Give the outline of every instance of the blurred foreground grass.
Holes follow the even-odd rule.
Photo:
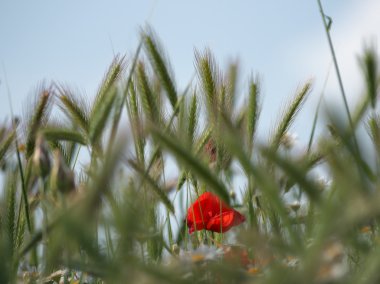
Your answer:
[[[379,228],[380,206],[380,119],[377,106],[380,79],[377,55],[373,48],[366,48],[360,60],[365,88],[352,116],[352,124],[337,114],[326,126],[326,133],[319,137],[311,136],[309,146],[303,151],[292,151],[294,140],[288,131],[311,90],[312,82],[306,82],[283,107],[264,144],[255,139],[260,113],[260,82],[256,77],[250,78],[248,88],[237,95],[238,65],[233,63],[221,71],[209,50],[195,53],[197,79],[181,91],[177,87],[167,58],[152,32],[148,30],[141,34],[141,44],[132,57],[115,57],[104,77],[94,101],[90,102],[68,86],[56,83],[41,85],[29,113],[22,118],[6,122],[0,127],[0,164],[4,178],[0,210],[0,283],[356,283],[378,283],[380,279],[380,249]],[[188,206],[204,191],[211,191],[245,215],[246,222],[224,234],[202,231],[189,234],[184,220]],[[325,181],[317,177],[318,169],[324,169]],[[244,96],[242,105],[237,103],[237,96]],[[297,196],[290,202],[286,195]]]

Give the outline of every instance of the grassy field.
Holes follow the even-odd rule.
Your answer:
[[[268,132],[266,141],[257,141],[256,134],[261,108],[260,81],[255,77],[249,78],[249,87],[237,94],[237,65],[232,64],[223,70],[219,68],[210,50],[195,52],[196,77],[183,91],[178,88],[163,49],[151,29],[141,32],[141,43],[132,57],[116,56],[108,69],[92,103],[69,87],[54,82],[42,85],[36,91],[35,101],[23,118],[6,120],[0,128],[0,163],[3,179],[0,212],[0,283],[353,283],[378,283],[380,279],[380,247],[379,228],[380,206],[380,120],[377,104],[380,80],[378,57],[374,47],[365,48],[360,59],[364,85],[359,101],[354,109],[337,110],[326,125],[320,138],[314,136],[315,122],[310,121],[310,139],[303,151],[293,151],[294,143],[290,129],[298,113],[311,91],[312,82],[305,82],[278,113],[277,121]],[[326,179],[320,179],[316,173],[322,168]]]

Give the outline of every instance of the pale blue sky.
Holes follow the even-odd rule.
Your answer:
[[[71,85],[91,97],[94,93],[115,53],[131,55],[137,45],[139,28],[148,22],[154,28],[168,54],[180,89],[184,88],[194,73],[194,48],[201,50],[207,46],[213,51],[222,68],[230,59],[239,58],[241,64],[242,92],[250,74],[259,72],[263,80],[263,110],[260,125],[262,131],[266,131],[274,121],[282,102],[291,95],[299,84],[310,78],[315,78],[314,90],[293,131],[300,132],[299,136],[308,135],[319,94],[330,64],[331,58],[316,1],[294,0],[237,1],[213,0],[174,1],[164,0],[118,1],[41,0],[25,1],[0,0],[0,99],[0,121],[10,115],[5,85],[5,71],[12,96],[15,113],[21,114],[23,107],[39,82],[54,80]],[[342,72],[344,82],[350,101],[354,101],[360,87],[356,59],[364,39],[380,38],[380,2],[376,0],[337,0],[324,2],[325,13],[333,18],[332,35]],[[332,69],[325,95],[333,100],[340,101],[335,75]]]

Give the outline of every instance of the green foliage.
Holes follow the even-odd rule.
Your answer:
[[[115,108],[115,113],[113,119],[112,128],[110,136],[111,141],[115,139],[118,130],[119,124],[122,114],[123,108],[126,102],[129,92],[131,84],[133,84],[132,79],[137,63],[140,52],[142,46],[142,42],[141,41],[137,49],[133,58],[132,65],[129,71],[129,73],[124,90],[124,91],[121,96],[118,96]],[[110,143],[110,146],[112,146],[112,143]]]
[[[188,121],[188,139],[191,144],[194,142],[194,138],[196,134],[197,127],[198,121],[198,104],[196,95],[194,94],[192,97],[190,107]]]
[[[59,87],[58,90],[58,94],[60,102],[60,107],[63,111],[70,119],[74,124],[78,126],[86,133],[88,133],[89,127],[89,113],[88,108],[83,98],[79,97],[78,94],[74,95],[74,93],[67,88]]]
[[[3,159],[9,149],[11,145],[14,141],[13,141],[15,137],[15,131],[11,131],[7,134],[5,134],[6,136],[0,140],[0,164],[2,164]]]
[[[253,145],[254,134],[257,126],[257,123],[260,111],[259,108],[259,104],[260,86],[258,80],[258,79],[254,80],[251,80],[249,87],[249,95],[247,111],[247,129],[248,145],[249,149],[251,149]]]
[[[37,132],[39,128],[45,124],[48,117],[51,106],[51,99],[52,95],[50,90],[43,87],[43,86],[37,91],[38,97],[35,106],[33,106],[33,112],[27,126],[26,133],[27,131],[26,138],[26,153],[27,157],[31,156],[34,150],[35,141]]]
[[[293,100],[288,102],[277,122],[273,136],[270,143],[273,148],[278,148],[287,131],[290,127],[295,118],[295,117],[305,101],[306,98],[310,91],[311,87],[311,82],[307,82],[303,87],[298,90]]]
[[[149,184],[151,188],[157,195],[164,204],[169,211],[170,212],[174,214],[174,207],[170,200],[168,198],[166,194],[162,188],[156,183],[152,177],[151,177],[146,173],[137,165],[132,162],[131,163],[132,167],[140,174],[145,181]]]
[[[110,90],[108,94],[102,98],[104,100],[100,103],[97,103],[93,111],[90,121],[89,135],[92,145],[95,145],[100,142],[100,139],[102,136],[103,131],[110,116],[111,111],[115,100],[117,96],[117,90],[115,87]]]
[[[225,94],[226,92],[226,98],[224,101],[224,106],[223,106],[226,111],[229,112],[232,110],[235,105],[236,98],[237,94],[238,81],[239,77],[238,78],[239,73],[238,66],[239,68],[238,62],[234,62],[230,64],[229,63],[226,79],[226,89]]]
[[[0,256],[4,261],[0,261],[0,283],[57,283],[65,279],[66,283],[357,283],[375,283],[379,281],[380,163],[380,121],[376,103],[378,92],[378,57],[373,49],[367,49],[360,61],[366,88],[353,113],[352,124],[337,111],[328,120],[327,131],[316,137],[316,120],[309,122],[312,133],[308,147],[293,146],[290,135],[292,124],[311,90],[311,81],[304,84],[284,107],[271,133],[258,133],[261,98],[260,83],[257,78],[250,80],[247,89],[240,92],[237,62],[233,62],[225,70],[219,69],[210,51],[194,54],[198,81],[191,81],[182,93],[177,86],[163,51],[151,31],[143,32],[141,41],[126,72],[124,56],[114,58],[91,104],[67,87],[42,88],[32,113],[22,123],[27,126],[25,138],[16,134],[18,128],[0,127],[0,158],[4,180],[0,197]],[[211,191],[245,216],[246,222],[222,234],[205,230],[189,234],[185,218],[189,207],[204,191]],[[53,158],[52,165],[41,175],[37,168]],[[62,112],[51,118],[50,111],[55,105]],[[322,181],[317,174],[322,170],[328,182]],[[145,49],[148,65],[139,52]],[[232,221],[222,212],[224,222]],[[355,132],[363,134],[357,140]],[[123,117],[124,104],[127,116]]]
[[[360,60],[360,66],[361,66],[365,81],[367,90],[366,91],[368,97],[371,103],[372,108],[376,108],[377,96],[380,89],[379,87],[380,83],[380,75],[379,71],[378,61],[376,57],[377,55],[374,46],[366,47],[366,48],[362,57]]]
[[[106,97],[114,92],[112,90],[116,86],[124,71],[125,65],[124,61],[124,57],[116,56],[115,57],[108,69],[105,75],[97,93],[92,107],[90,116],[92,122],[92,118],[97,116],[97,112],[102,109],[102,105],[107,101]]]
[[[145,66],[142,62],[139,62],[138,66],[137,67],[137,74],[138,90],[141,96],[142,104],[143,107],[148,119],[152,121],[159,122],[160,120],[160,115],[158,107],[158,103],[156,95],[153,91],[149,81],[146,73]]]
[[[205,97],[206,105],[208,109],[208,114],[210,119],[215,119],[218,110],[219,104],[219,94],[218,90],[219,80],[218,68],[216,65],[215,60],[210,50],[206,50],[203,54],[197,51],[195,54],[195,58],[198,76],[200,83],[201,88],[203,93]]]
[[[188,169],[192,170],[196,174],[205,182],[209,185],[211,190],[218,194],[225,202],[229,203],[229,197],[228,192],[224,184],[203,164],[196,159],[191,153],[187,152],[185,148],[175,143],[173,137],[171,137],[162,133],[156,129],[152,129],[152,133],[157,140],[166,148],[175,155],[177,159],[185,164]]]
[[[145,165],[145,158],[144,151],[145,141],[143,133],[143,127],[142,120],[140,116],[140,112],[138,104],[138,100],[134,86],[132,81],[129,88],[130,90],[130,95],[127,101],[127,106],[130,123],[134,140],[135,151],[137,159],[140,165]]]
[[[169,100],[173,108],[175,108],[177,101],[177,92],[170,75],[167,67],[168,65],[162,53],[156,40],[153,35],[152,31],[142,34],[143,40],[144,38],[145,47],[149,57],[149,59],[154,69],[159,78],[161,83],[165,89]]]
[[[42,132],[44,136],[47,140],[56,141],[68,141],[81,144],[86,146],[87,142],[86,139],[81,133],[71,129],[67,129],[55,127],[50,127],[48,128],[44,128]]]

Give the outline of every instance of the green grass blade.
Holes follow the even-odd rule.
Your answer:
[[[197,142],[195,147],[195,151],[196,155],[200,154],[204,148],[205,146],[209,141],[212,135],[212,128],[209,128],[205,129]]]
[[[239,66],[237,61],[231,63],[228,68],[226,79],[226,84],[227,82],[225,94],[226,92],[226,97],[224,101],[223,108],[225,110],[229,113],[232,111],[235,104],[237,93],[239,74]]]
[[[130,162],[131,166],[133,167],[150,186],[150,187],[156,194],[165,206],[170,212],[174,214],[175,212],[174,207],[172,203],[167,196],[165,192],[150,175],[146,174],[146,172],[140,167],[136,164],[131,161]]]
[[[374,46],[370,46],[365,48],[364,52],[359,62],[362,69],[362,71],[366,85],[366,92],[369,99],[371,103],[372,108],[375,109],[379,91],[380,89],[380,78],[377,54]]]
[[[11,249],[12,255],[15,253],[16,249],[16,223],[16,180],[12,173],[8,176],[8,180],[6,188],[7,190],[7,226],[6,226],[8,238],[11,245]]]
[[[93,145],[97,144],[102,136],[104,130],[111,112],[115,99],[117,95],[117,89],[113,87],[109,92],[104,98],[104,100],[101,104],[97,104],[92,116],[91,116],[89,136],[92,144]]]
[[[39,93],[38,100],[34,108],[35,109],[30,120],[29,119],[27,127],[26,144],[26,157],[29,158],[33,153],[35,145],[35,140],[38,129],[45,123],[48,117],[49,112],[51,109],[51,98],[52,96],[50,90],[44,89]]]
[[[146,176],[148,174],[155,163],[156,162],[157,162],[159,158],[162,158],[162,154],[161,147],[158,145],[156,145],[153,151],[150,159],[147,165],[145,172]],[[172,126],[172,124],[175,118],[178,114],[180,107],[181,106],[183,101],[183,97],[181,97],[181,98],[177,104],[175,109],[171,116],[171,117],[164,130],[165,132],[169,130]],[[141,185],[140,188],[142,185],[141,183]]]
[[[239,135],[237,130],[233,128],[232,123],[224,117],[223,123],[224,127],[220,130],[221,136],[229,152],[233,154],[242,166],[248,178],[253,178],[263,195],[269,201],[268,207],[270,208],[267,213],[272,215],[272,213],[276,216],[280,216],[284,226],[287,230],[294,246],[294,247],[298,247],[302,244],[299,243],[299,237],[294,230],[283,201],[279,193],[279,189],[273,178],[266,169],[257,165],[253,164],[251,160],[240,143]]]
[[[3,139],[2,140],[0,144],[0,165],[2,161],[6,154],[13,142],[15,137],[15,131],[10,131],[7,136]]]
[[[322,94],[321,96],[316,109],[313,121],[311,133],[309,139],[307,150],[307,152],[310,152],[314,137],[317,123],[318,119],[319,112],[322,99]]]
[[[145,139],[143,133],[143,127],[142,122],[140,116],[140,111],[138,105],[138,100],[133,82],[132,80],[129,89],[130,95],[127,101],[127,105],[128,113],[132,130],[134,141],[135,150],[137,159],[140,165],[145,165],[145,153],[144,155]]]
[[[274,149],[278,148],[284,136],[288,130],[306,99],[310,91],[311,87],[311,82],[307,82],[296,94],[293,100],[289,102],[287,106],[283,111],[281,116],[279,117],[277,125],[275,129],[274,135],[272,136],[270,144]]]
[[[145,113],[150,120],[155,122],[160,121],[160,116],[158,108],[158,104],[156,100],[158,98],[155,98],[146,73],[144,63],[140,62],[137,67],[137,72],[138,90],[141,96],[143,108]]]
[[[110,136],[110,141],[114,141],[116,137],[116,133],[118,128],[120,119],[122,114],[123,107],[126,102],[128,94],[130,93],[130,86],[132,82],[132,78],[135,71],[135,70],[142,46],[142,42],[141,40],[134,55],[131,68],[130,67],[129,73],[123,94],[120,98],[116,104],[114,117],[113,118],[112,128]],[[110,147],[112,147],[112,143],[110,143]]]
[[[265,157],[278,166],[285,172],[290,179],[299,184],[300,188],[307,194],[310,199],[316,202],[320,201],[320,191],[317,186],[317,185],[307,178],[307,171],[308,167],[306,167],[306,161],[303,166],[298,160],[297,163],[293,163],[287,159],[282,157],[275,151],[268,149],[262,149],[262,153]]]
[[[162,133],[156,129],[152,129],[152,134],[162,146],[168,149],[179,161],[183,162],[186,167],[200,177],[210,188],[210,190],[214,191],[218,196],[226,202],[229,203],[229,196],[228,191],[222,182],[202,163],[186,149],[182,146],[174,142],[175,138],[169,136]]]
[[[203,93],[206,99],[206,105],[208,109],[211,118],[215,118],[217,113],[219,103],[218,98],[218,93],[217,89],[219,80],[218,69],[216,65],[215,60],[209,50],[207,50],[202,54],[196,50],[195,55],[197,72]]]
[[[13,128],[15,132],[15,139],[14,139],[16,151],[17,163],[21,181],[22,197],[22,201],[20,201],[20,209],[23,202],[25,212],[25,216],[28,229],[29,233],[33,232],[32,231],[32,227],[30,217],[30,211],[28,198],[27,189],[28,183],[27,185],[28,180],[26,179],[25,179],[23,167],[19,148],[19,144],[18,142],[16,125],[14,124],[13,123]],[[20,210],[19,213],[19,217],[21,213],[21,211]],[[32,160],[30,159],[29,159],[29,163]]]
[[[68,141],[78,143],[83,145],[87,145],[87,141],[85,137],[79,132],[72,129],[59,128],[49,127],[50,128],[45,128],[41,131],[46,139],[52,141]]]
[[[188,138],[190,142],[191,146],[194,142],[194,136],[195,138],[198,122],[198,103],[196,94],[194,94],[191,99],[189,114],[188,121]]]
[[[67,88],[60,86],[58,89],[58,97],[60,102],[59,106],[62,110],[68,117],[72,121],[74,125],[78,125],[88,135],[89,127],[89,114],[88,107],[83,98],[82,98],[76,94],[76,95],[71,91]]]
[[[25,218],[23,212],[24,211],[18,210],[19,214],[17,217],[18,219],[17,221],[15,246],[16,250],[19,251],[22,246],[24,241],[25,229],[25,223],[26,225]]]
[[[360,99],[353,112],[353,117],[352,117],[354,128],[357,129],[357,128],[364,119],[370,106],[370,98],[367,96],[362,96]]]
[[[249,95],[247,113],[247,133],[248,143],[247,143],[249,151],[252,152],[252,149],[254,137],[256,130],[259,114],[260,110],[259,109],[259,103],[260,87],[259,83],[257,79],[251,79],[249,86]]]
[[[173,108],[175,108],[177,101],[177,91],[170,74],[168,70],[169,63],[165,59],[165,57],[159,46],[159,44],[151,32],[141,34],[144,40],[144,45],[149,57],[150,62],[159,78],[160,82],[163,86],[165,90],[169,100]]]
[[[90,116],[92,122],[92,118],[97,115],[97,111],[99,110],[106,100],[105,97],[110,93],[112,93],[112,89],[115,88],[117,83],[121,77],[123,73],[125,68],[124,57],[115,56],[104,77],[97,93],[94,103],[92,107]]]
[[[354,134],[354,126],[351,114],[349,108],[347,100],[347,97],[344,89],[343,82],[341,76],[341,72],[340,72],[335,51],[330,34],[331,20],[331,18],[327,17],[325,13],[324,12],[323,7],[321,3],[321,0],[317,0],[317,1],[319,8],[321,17],[324,25],[327,38],[330,50],[334,65],[338,81],[339,86],[344,104],[346,113],[350,124],[351,130]],[[354,137],[356,145],[357,149],[358,148],[356,140],[356,137]]]

